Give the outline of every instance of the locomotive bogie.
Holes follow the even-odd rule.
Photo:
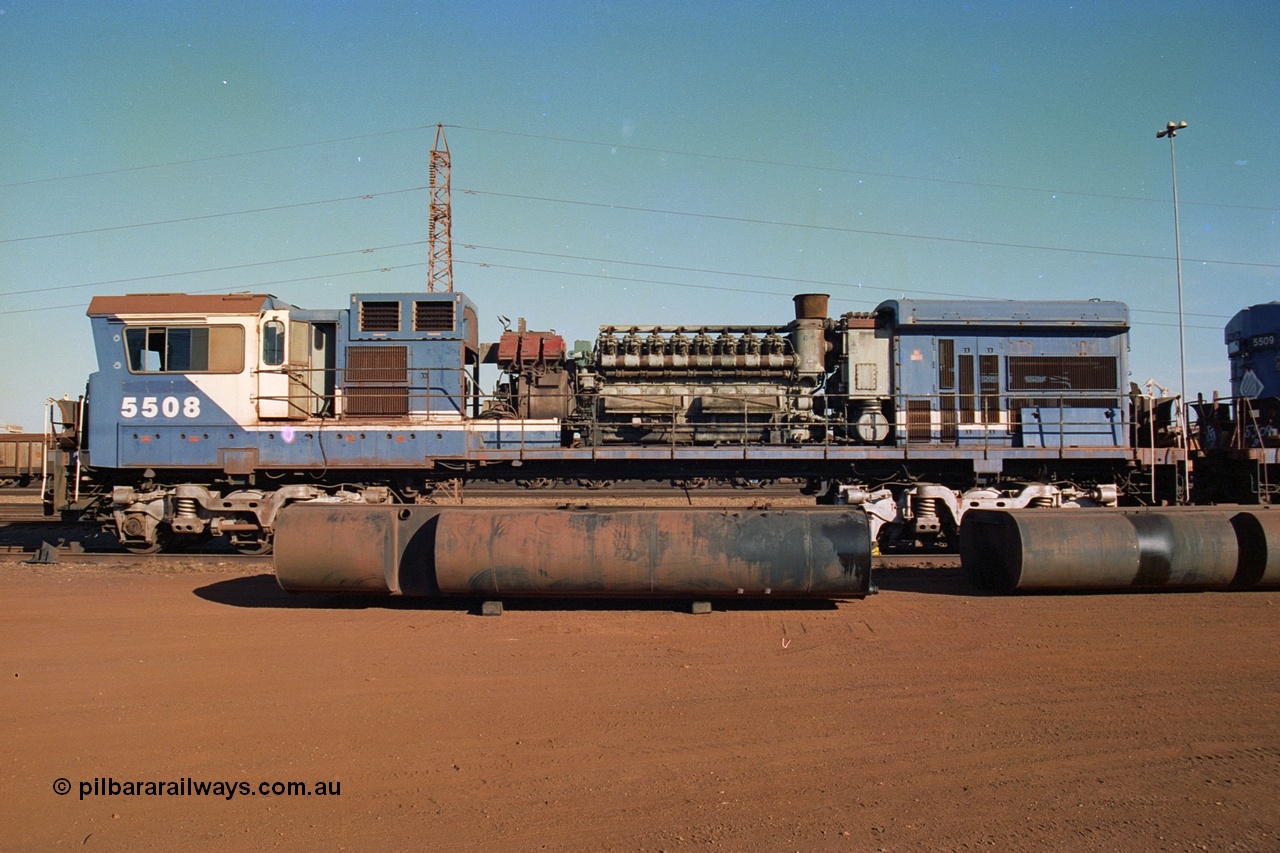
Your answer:
[[[918,484],[896,490],[884,489],[871,490],[856,486],[840,486],[836,502],[862,507],[868,516],[872,538],[885,550],[906,545],[945,543],[950,548],[957,543],[960,528],[966,513],[978,509],[1073,508],[1116,507],[1119,501],[1119,491],[1115,485],[1107,484],[1087,489],[1069,485],[1032,483],[998,488],[983,486],[960,490],[936,484]]]

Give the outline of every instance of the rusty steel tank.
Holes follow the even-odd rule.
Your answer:
[[[1280,587],[1280,507],[1262,508],[1248,508],[1231,516],[1231,522],[1236,531],[1239,548],[1239,565],[1233,585],[1238,588],[1271,588]]]
[[[1263,508],[1170,507],[1164,508],[1043,510],[975,510],[966,514],[960,530],[961,563],[969,577],[982,588],[1003,592],[1038,590],[1122,590],[1255,588],[1280,584],[1280,513]]]
[[[644,596],[709,598],[862,598],[870,593],[871,543],[867,519],[860,510],[834,507],[781,510],[686,508],[441,508],[418,506],[376,506],[317,502],[293,504],[281,512],[276,528],[274,565],[279,584],[287,591],[436,596]]]

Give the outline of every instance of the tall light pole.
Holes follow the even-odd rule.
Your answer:
[[[1170,142],[1175,233],[1175,247],[1178,311],[1180,378],[1180,392],[1184,409],[1187,404],[1185,373],[1185,338],[1183,304],[1182,269],[1176,171],[1176,157],[1174,141],[1178,131],[1185,129],[1188,125],[1186,121],[1177,122],[1169,121],[1164,129],[1157,132],[1157,139],[1167,137]]]
[[[1190,463],[1187,457],[1189,421],[1187,417],[1188,405],[1185,376],[1185,340],[1183,304],[1182,271],[1176,173],[1176,157],[1174,141],[1178,131],[1187,128],[1187,122],[1183,121],[1179,122],[1169,121],[1164,129],[1157,132],[1157,139],[1168,136],[1170,143],[1175,233],[1175,248],[1178,308],[1180,383],[1180,398],[1181,440],[1184,459],[1181,464],[1185,466]],[[1184,485],[1189,477],[1189,470],[1184,470],[1175,488],[1180,503],[1184,494]]]

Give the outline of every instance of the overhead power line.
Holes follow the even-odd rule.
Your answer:
[[[10,188],[61,181],[87,178],[173,167],[288,151],[331,144],[379,137],[424,130],[434,125],[423,125],[309,142],[181,160],[58,176],[53,176],[10,183],[0,184],[0,188]]]
[[[776,282],[793,285],[891,293],[910,293],[917,296],[966,299],[1003,299],[961,292],[884,286],[816,279],[799,278],[758,273],[654,263],[475,244],[464,244],[463,248],[587,262]],[[404,243],[210,268],[172,272],[52,287],[3,292],[0,296],[15,296],[46,292],[72,290],[166,279],[359,254],[365,254],[423,245],[426,240]],[[458,261],[482,267],[504,268],[598,278],[604,280],[617,280],[615,276],[570,271],[499,265],[483,261]],[[250,285],[255,288],[355,274],[347,272],[339,272],[326,275],[274,280]],[[23,313],[79,307],[80,306],[47,306],[0,313]],[[1152,309],[1130,308],[1131,313],[1172,315],[1177,312]],[[712,287],[641,279],[633,281],[684,287]],[[1228,315],[1190,312],[1188,316],[1225,320]],[[722,290],[765,294],[774,292],[721,287]],[[378,268],[382,271],[420,266],[416,263]],[[227,287],[190,291],[194,293],[220,292]]]
[[[592,278],[625,283],[648,284],[685,289],[704,290],[774,296],[789,298],[794,294],[719,285],[705,285],[635,277],[613,276],[596,273],[568,271],[476,261],[455,259],[455,263],[463,263],[485,268],[532,272],[583,278]],[[887,290],[891,292],[911,294],[923,293],[937,296],[935,292],[918,290],[914,288],[868,288]],[[1145,322],[1140,325],[1173,328],[1178,328],[1176,323]],[[1220,327],[1202,326],[1187,326],[1191,328],[1212,331],[1218,331]],[[855,302],[851,298],[831,297],[834,301],[845,302]],[[990,297],[978,297],[966,296],[965,298],[974,298],[985,299]]]
[[[902,293],[903,288],[815,279],[808,279],[744,272],[630,261],[529,250],[470,244],[464,244],[463,248],[483,250],[589,262],[702,274],[773,281],[795,285]],[[952,291],[936,291],[912,287],[906,290],[913,294],[959,299],[1002,300],[1009,297],[992,297]],[[1222,320],[1228,319],[1231,315],[1196,312],[1184,312],[1186,316],[1194,316]],[[1130,313],[1160,314],[1176,316],[1177,311],[1131,308]],[[481,262],[480,266],[493,266]]]
[[[698,284],[637,277],[614,276],[596,272],[569,271],[455,258],[455,262],[482,268],[539,273],[577,278],[588,278],[612,282],[655,285],[675,288],[729,292],[790,298],[792,293],[719,285]],[[893,293],[971,299],[991,298],[967,294],[933,291],[916,288],[896,288],[800,279],[789,279],[758,274],[718,273],[746,278],[758,278],[796,284],[816,284],[824,286],[875,290]],[[319,275],[299,277],[259,282],[234,288],[240,292],[265,290],[277,285],[307,282],[374,273],[382,273],[427,266],[427,261]],[[85,308],[85,302],[0,311],[0,316]],[[188,292],[195,294],[228,292],[228,287],[192,290]],[[1171,328],[1176,328],[1178,324],[1145,321],[1139,325]],[[832,299],[838,302],[855,303],[861,300],[837,296]],[[1221,327],[1211,326],[1188,326],[1197,330],[1216,331]],[[1168,313],[1138,309],[1130,309],[1135,313]],[[523,251],[510,249],[492,249],[496,251]],[[692,270],[698,272],[717,272],[705,270]],[[625,264],[633,262],[614,262]]]
[[[446,125],[446,127],[480,133],[510,136],[573,144],[704,159],[841,174],[846,174],[994,189],[1116,200],[1169,204],[1169,199],[1151,197],[1064,190],[923,176],[781,161],[630,145],[614,142],[595,141],[458,125]],[[1182,201],[1182,205],[1190,205],[1261,211],[1278,211],[1280,208],[1208,202]]]
[[[306,282],[373,273],[384,273],[402,269],[409,269],[426,266],[426,261],[413,263],[350,271],[277,280],[252,284],[236,288],[234,292],[248,292],[265,289],[274,285]],[[55,306],[43,306],[31,308],[0,311],[0,316],[48,311],[86,308],[86,303],[82,301],[77,303]],[[221,287],[188,291],[193,294],[226,293],[229,288]]]
[[[355,254],[368,254],[380,251],[423,245],[426,241],[414,241],[405,243],[273,260],[199,269],[114,279],[86,283],[0,292],[0,297],[99,287],[212,273],[336,257]]]
[[[1168,256],[1015,243],[853,228],[842,226],[821,225],[693,212],[538,196],[534,196],[469,189],[463,189],[464,194],[635,212],[639,212],[733,222],[885,237],[966,244],[992,247],[1011,248],[1151,260],[1173,260]],[[1184,258],[1188,262],[1267,268],[1280,268],[1280,264],[1210,259]]]
[[[712,220],[863,235],[994,247],[1163,261],[1170,260],[1168,256],[996,241],[934,235],[928,235],[754,218],[580,200],[497,192],[466,188],[463,193],[468,195],[510,199]],[[190,222],[309,207],[416,192],[431,191],[430,185],[343,197],[153,221],[0,239],[1,244],[83,235]],[[1280,268],[1280,264],[1215,259],[1185,258],[1187,262],[1272,269]]]
[[[163,220],[144,222],[38,235],[0,239],[0,244],[100,233],[170,224],[182,223],[307,207],[359,200],[366,200],[386,196],[414,192],[426,191],[429,187],[413,187],[404,189],[393,190],[339,198],[302,202],[236,211],[207,214]]]
[[[540,140],[561,143],[702,159],[839,174],[861,175],[891,179],[1080,197],[1168,204],[1168,199],[973,181],[786,161],[689,151],[628,144],[451,124],[443,127],[478,133]],[[202,157],[33,179],[0,184],[0,188],[11,188],[62,181],[106,176],[263,155],[353,141],[431,130],[442,125],[427,124],[307,142]],[[1195,201],[1182,201],[1183,205],[1275,212],[1280,210],[1276,207]]]

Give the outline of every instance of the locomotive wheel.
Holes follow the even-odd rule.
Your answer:
[[[234,542],[233,545],[238,553],[245,555],[250,556],[264,556],[270,554],[272,550],[273,544],[271,537],[267,534],[263,534],[260,538],[253,540]]]
[[[532,478],[516,481],[517,485],[521,488],[533,490],[551,488],[556,484],[554,478]]]
[[[707,488],[710,484],[710,479],[700,477],[698,478],[684,479],[671,481],[674,487],[689,490]]]
[[[156,539],[148,544],[134,542],[120,541],[121,546],[129,553],[137,555],[150,555],[162,552],[174,550],[174,539],[179,537],[175,537],[166,529],[158,529],[156,533]]]
[[[773,481],[769,479],[734,478],[732,482],[732,487],[738,489],[753,489],[766,488],[772,485]]]
[[[122,547],[129,553],[137,555],[149,555],[159,553],[162,549],[162,543],[158,540],[148,544],[141,544],[121,543]]]

